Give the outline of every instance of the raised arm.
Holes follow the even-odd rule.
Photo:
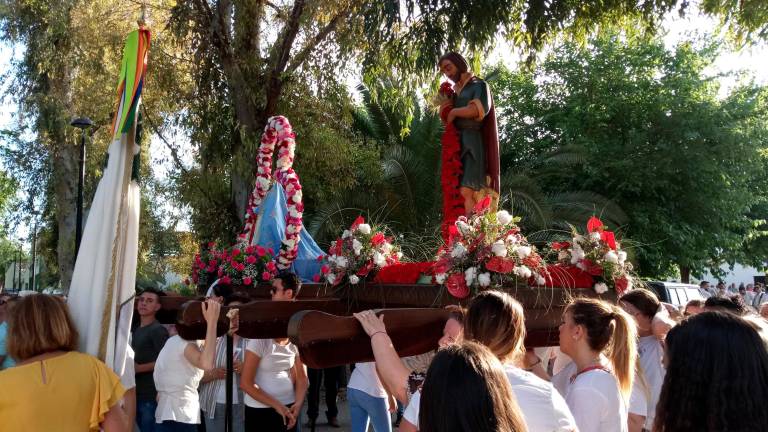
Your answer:
[[[377,317],[374,312],[369,310],[354,314],[363,327],[366,332],[371,338],[371,344],[375,359],[377,371],[382,382],[397,400],[406,405],[409,398],[407,384],[410,371],[405,365],[399,357],[386,330],[383,317]]]
[[[188,361],[196,367],[207,371],[213,369],[215,365],[215,361],[216,343],[217,339],[216,332],[217,323],[221,309],[221,305],[217,301],[208,299],[201,305],[204,317],[207,323],[206,336],[202,352],[192,343],[188,344],[185,349],[184,354]]]

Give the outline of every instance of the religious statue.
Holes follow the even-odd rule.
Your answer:
[[[459,191],[463,201],[465,217],[471,214],[476,203],[486,196],[490,195],[495,206],[498,202],[500,182],[500,169],[498,136],[496,118],[490,88],[485,81],[473,75],[466,60],[457,52],[451,52],[442,56],[438,62],[439,71],[453,83],[452,108],[441,110],[445,115],[441,116],[446,124],[446,130],[450,129],[450,124],[457,129],[460,143],[461,174],[459,184]]]

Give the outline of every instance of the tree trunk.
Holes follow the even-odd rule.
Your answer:
[[[686,266],[680,265],[680,269],[681,281],[683,283],[690,283],[690,267]]]

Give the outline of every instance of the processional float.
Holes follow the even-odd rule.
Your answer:
[[[470,283],[482,287],[493,286],[510,294],[521,302],[525,310],[528,347],[558,345],[557,332],[563,309],[574,297],[599,297],[615,301],[616,292],[601,288],[603,268],[623,269],[625,256],[617,258],[617,263],[587,259],[591,242],[598,254],[616,249],[615,238],[593,217],[584,236],[575,233],[574,243],[555,244],[554,250],[560,262],[547,267],[521,234],[511,218],[489,211],[487,199],[478,212],[486,214],[484,220],[460,218],[450,225],[448,243],[435,263],[392,263],[383,267],[374,277],[367,271],[335,279],[321,263],[331,261],[338,269],[344,242],[354,237],[355,230],[361,230],[371,239],[370,226],[363,230],[361,220],[356,221],[331,248],[328,254],[322,252],[301,225],[302,195],[298,177],[292,168],[295,145],[295,136],[287,119],[278,115],[269,119],[258,154],[255,188],[249,200],[246,226],[240,237],[240,246],[224,254],[229,266],[242,270],[247,263],[273,254],[275,259],[264,267],[268,271],[291,269],[307,281],[314,274],[325,274],[325,282],[304,282],[297,300],[290,302],[270,302],[269,286],[241,273],[231,279],[226,268],[218,270],[219,282],[231,283],[235,291],[245,292],[254,301],[239,306],[239,336],[247,338],[291,338],[308,367],[319,368],[373,360],[369,339],[351,313],[373,308],[383,315],[395,348],[402,357],[435,350],[448,314],[447,305],[468,305]],[[206,330],[199,301],[181,297],[165,297],[159,320],[175,324],[180,334],[187,339],[202,339]],[[496,224],[491,230],[500,239],[486,249],[496,252],[483,266],[490,271],[481,275],[457,274],[448,275],[448,268],[473,248],[472,244],[459,247],[455,238],[470,243],[483,240],[485,233],[472,239],[473,225]],[[224,334],[229,325],[225,307],[219,322],[219,333]],[[211,270],[219,262],[198,258],[199,268]],[[622,272],[615,288],[626,289],[629,276]],[[272,171],[274,149],[278,152],[276,171]],[[428,283],[416,283],[426,277]],[[235,255],[248,258],[236,260]]]

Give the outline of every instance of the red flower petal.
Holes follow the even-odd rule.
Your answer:
[[[603,231],[601,234],[601,239],[608,244],[608,245],[612,250],[616,250],[617,247],[614,232],[610,231]]]
[[[469,294],[469,289],[467,285],[463,273],[455,273],[450,275],[447,279],[445,284],[447,289],[450,294],[457,298],[466,298]]]
[[[596,217],[593,216],[588,220],[587,227],[588,232],[591,233],[597,231],[602,231],[604,226],[604,225],[601,220]]]

